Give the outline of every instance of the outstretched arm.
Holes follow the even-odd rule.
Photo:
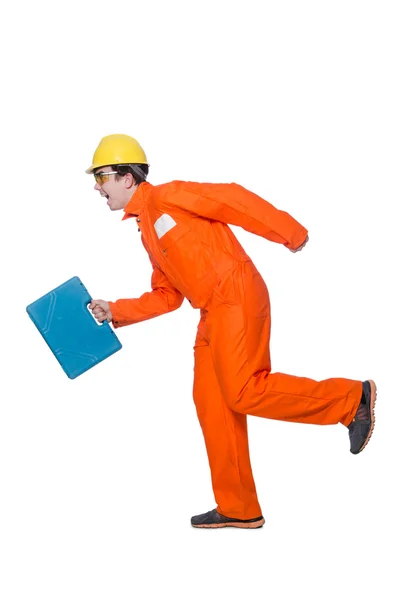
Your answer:
[[[259,196],[235,183],[223,184],[180,182],[179,193],[170,195],[169,201],[183,209],[189,210],[196,215],[233,225],[240,226],[247,231],[263,237],[271,241],[285,245],[289,249],[297,249],[303,245],[308,236],[308,231],[287,212],[279,210]]]

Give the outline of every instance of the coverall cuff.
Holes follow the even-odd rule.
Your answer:
[[[357,381],[353,388],[351,392],[347,397],[346,402],[346,406],[350,405],[350,409],[345,416],[340,422],[347,427],[353,420],[356,414],[358,408],[361,401],[362,393],[362,381]]]
[[[305,241],[306,241],[308,234],[308,230],[302,227],[302,229],[290,240],[284,245],[289,249],[295,250],[302,246]]]
[[[117,304],[114,302],[108,301],[109,306],[112,316],[112,324],[115,329],[124,326],[128,324],[122,317],[122,315],[118,312],[117,308]]]

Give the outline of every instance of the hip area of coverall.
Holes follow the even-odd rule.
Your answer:
[[[238,313],[244,314],[244,319],[251,324],[256,321],[270,318],[270,300],[267,285],[259,272],[251,260],[245,260],[240,262],[236,262],[233,268],[223,275],[221,279],[214,288],[206,307],[200,310],[201,322],[206,323],[208,328],[212,319],[216,319],[218,315],[222,314],[222,319],[227,320],[229,314],[232,321],[237,309]]]

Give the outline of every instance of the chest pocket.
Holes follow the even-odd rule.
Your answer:
[[[162,214],[154,223],[154,227],[158,240],[165,236],[169,231],[177,226],[176,222],[170,215],[166,214]]]
[[[162,215],[154,227],[155,235],[159,235],[157,242],[157,247],[161,256],[161,263],[167,275],[174,284],[192,303],[196,307],[205,306],[217,282],[217,276],[212,264],[210,250],[196,230],[181,222],[175,223],[175,220],[168,216]]]
[[[163,214],[154,222],[155,238],[157,238],[157,245],[164,253],[176,242],[189,231],[188,227],[182,223],[177,223],[169,214]]]

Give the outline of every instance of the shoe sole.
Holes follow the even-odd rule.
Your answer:
[[[367,445],[372,435],[374,429],[375,423],[375,414],[374,410],[375,404],[377,397],[377,388],[375,382],[372,380],[368,380],[371,389],[370,406],[371,425],[366,439],[364,443],[358,453],[362,452]]]
[[[264,518],[257,521],[249,523],[239,522],[232,522],[212,524],[204,524],[196,525],[192,524],[193,527],[198,528],[218,528],[231,527],[249,529],[254,529],[259,528],[263,526],[265,522]]]

